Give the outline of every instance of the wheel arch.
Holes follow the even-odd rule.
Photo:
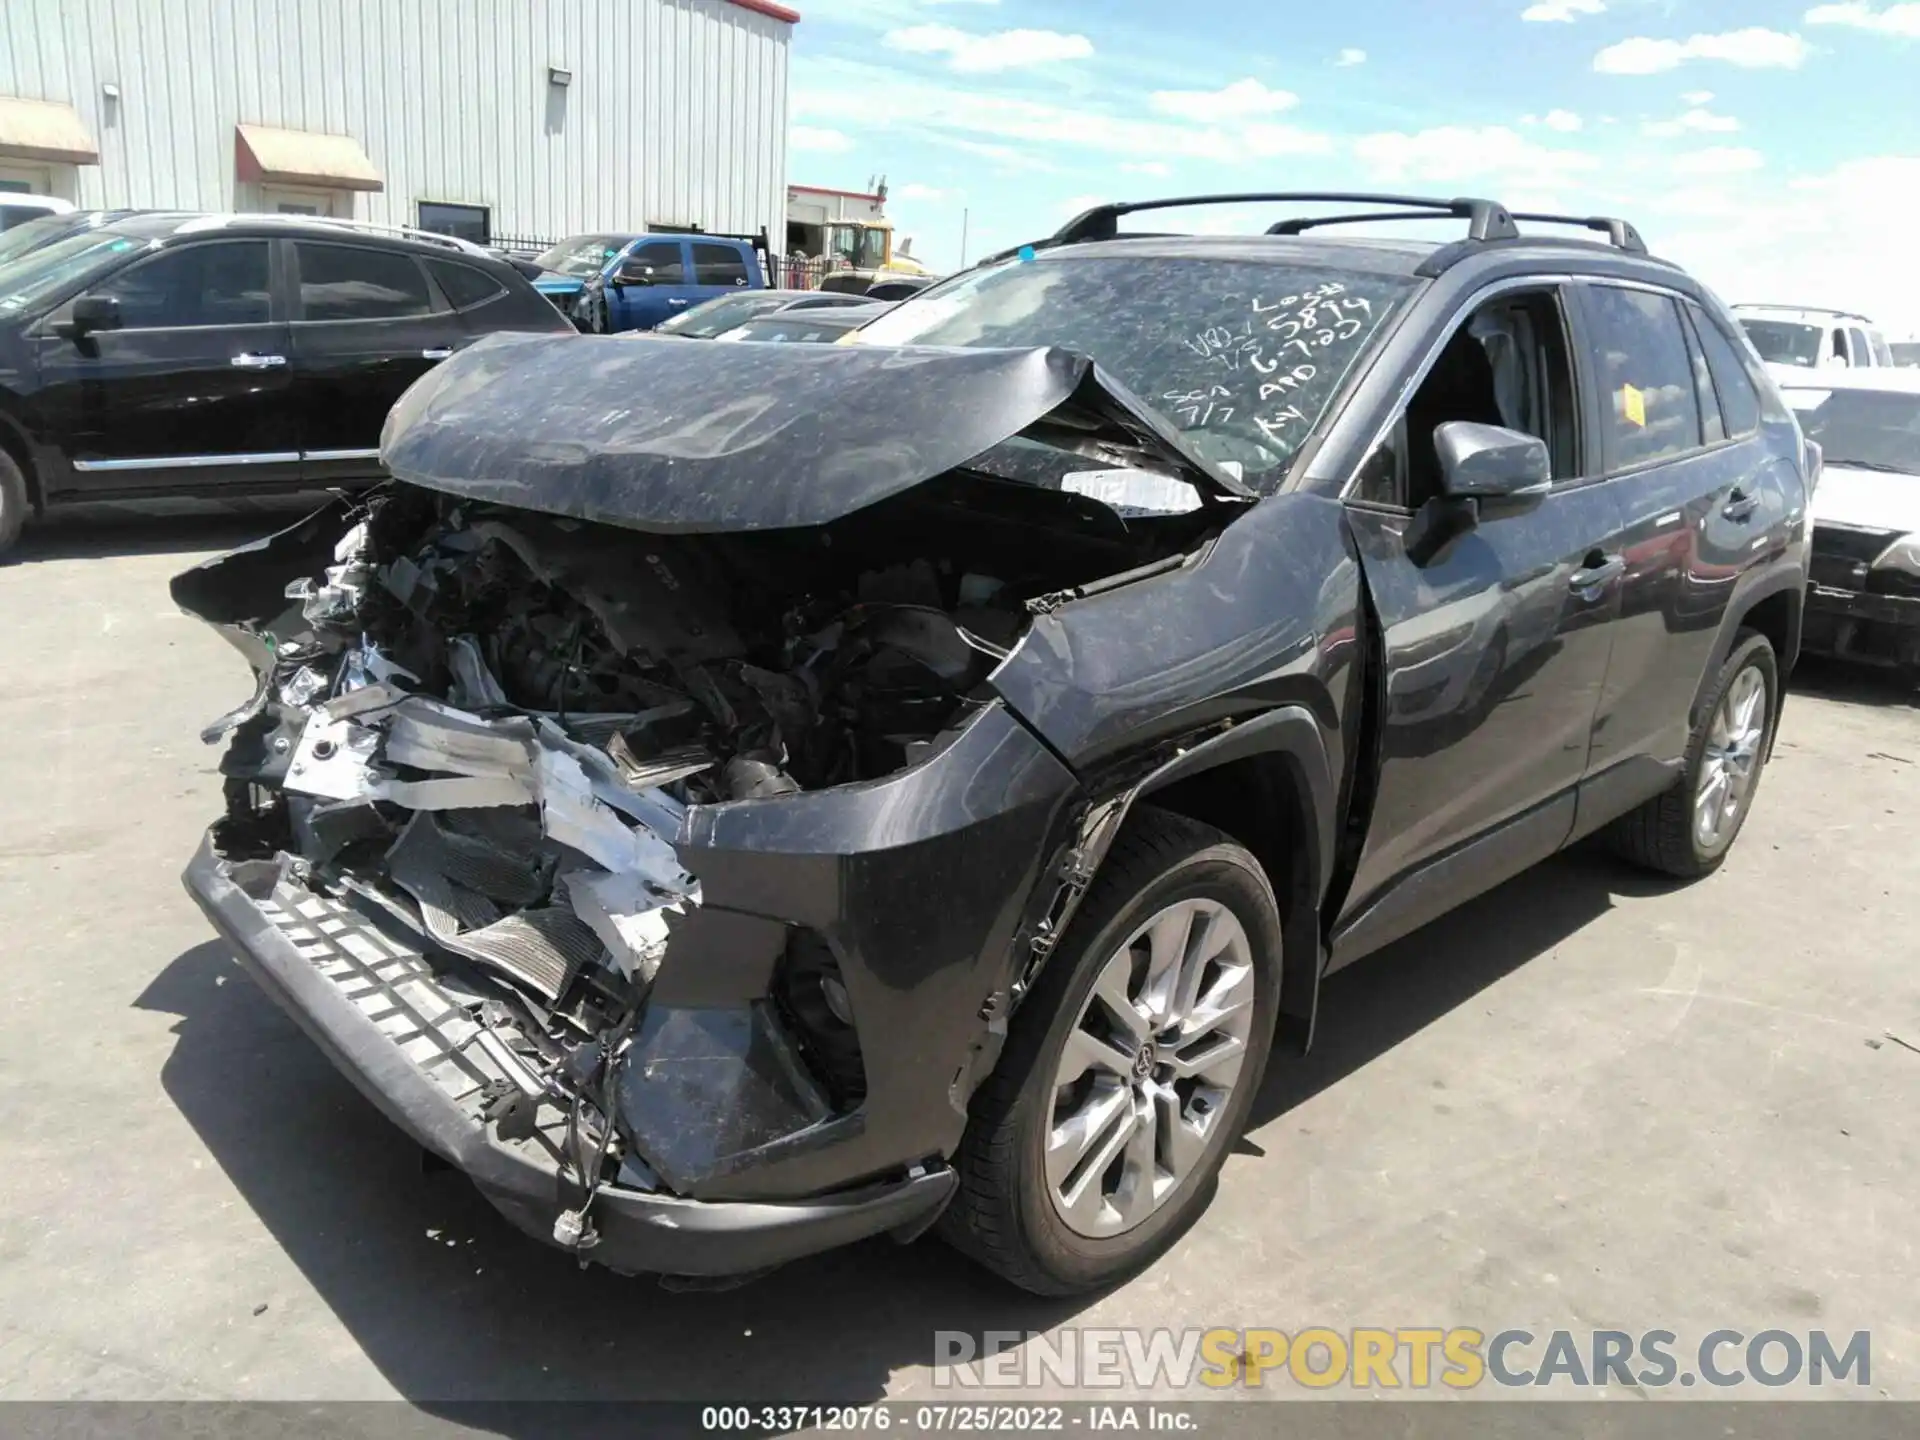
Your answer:
[[[1262,866],[1280,906],[1285,950],[1280,1008],[1282,1039],[1304,1051],[1310,1044],[1323,961],[1319,917],[1332,863],[1338,785],[1316,717],[1303,706],[1285,704],[1178,751],[1123,798],[1124,808],[1109,833],[1116,836],[1141,803],[1213,826],[1247,849]]]
[[[1742,632],[1750,630],[1765,636],[1775,653],[1779,682],[1773,702],[1773,732],[1776,736],[1788,678],[1799,653],[1805,598],[1804,580],[1797,568],[1776,574],[1735,600],[1723,620],[1711,657],[1698,683],[1688,718],[1690,728],[1698,726],[1720,670],[1734,649]]]
[[[44,509],[44,499],[39,472],[33,458],[33,448],[23,427],[0,399],[0,448],[20,469],[26,486],[28,502],[32,513],[38,514]]]

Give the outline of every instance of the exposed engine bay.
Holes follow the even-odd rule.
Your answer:
[[[259,672],[255,695],[204,733],[210,744],[225,738],[228,811],[214,838],[227,860],[277,862],[287,883],[273,893],[290,917],[360,914],[409,936],[436,994],[489,1056],[474,1102],[503,1139],[545,1140],[587,1197],[604,1177],[647,1188],[663,1183],[619,1125],[620,1058],[678,926],[702,901],[674,846],[691,807],[759,801],[881,778],[939,754],[994,697],[988,679],[1040,609],[1143,568],[1179,562],[1218,522],[1205,511],[1130,517],[1087,496],[969,471],[953,472],[820,527],[727,534],[657,534],[391,484],[179,578],[175,597],[233,639]],[[797,968],[781,1001],[825,1106],[858,1103],[858,1082],[834,1054],[833,1029],[850,1025],[829,956]],[[555,1240],[579,1250],[594,1243],[584,1204],[562,1216]]]

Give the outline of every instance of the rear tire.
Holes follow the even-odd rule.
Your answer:
[[[1684,773],[1671,789],[1619,818],[1603,834],[1612,849],[1623,858],[1649,869],[1680,878],[1698,878],[1714,872],[1725,859],[1747,817],[1771,747],[1780,690],[1777,662],[1769,640],[1754,631],[1742,631],[1718,675],[1689,744]],[[1728,709],[1744,710],[1758,681],[1757,731]],[[1720,779],[1738,788],[1735,804],[1712,800],[1709,789]],[[1717,813],[1718,827],[1709,831],[1708,822]],[[1745,737],[1728,744],[1729,734]]]
[[[1228,1148],[1240,1137],[1265,1068],[1276,1023],[1282,960],[1282,924],[1272,889],[1256,858],[1219,831],[1172,813],[1141,807],[1130,819],[1090,889],[1066,939],[1017,1013],[1001,1061],[973,1098],[971,1120],[955,1159],[962,1186],[939,1222],[944,1236],[959,1249],[1012,1283],[1036,1294],[1063,1295],[1102,1287],[1140,1270],[1169,1248],[1209,1204]],[[1107,1063],[1082,1061],[1090,1031],[1110,1036]],[[1156,954],[1180,957],[1168,969],[1156,965]],[[1061,1078],[1083,1063],[1080,1080]]]
[[[0,450],[0,555],[10,549],[17,540],[28,517],[31,506],[25,477],[18,463],[5,450]]]

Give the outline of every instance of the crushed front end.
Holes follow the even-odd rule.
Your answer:
[[[893,478],[798,524],[753,525],[752,503],[794,510],[748,455],[694,487],[524,488],[507,504],[443,478],[383,487],[175,578],[175,601],[229,637],[256,669],[254,694],[205,732],[223,753],[227,805],[186,872],[187,887],[258,979],[390,1119],[461,1170],[521,1229],[614,1269],[688,1275],[740,1274],[875,1233],[918,1234],[947,1202],[971,1092],[993,1065],[1032,939],[1061,892],[1061,864],[1087,800],[1078,778],[994,690],[991,678],[1035,620],[1076,595],[1179,564],[1219,523],[1197,506],[1126,517],[1088,496],[972,466]],[[609,509],[649,501],[684,523],[691,493],[713,513],[674,529]],[[1047,412],[1083,378],[1059,367],[1022,408]]]

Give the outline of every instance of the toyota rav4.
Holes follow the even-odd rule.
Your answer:
[[[1203,1211],[1267,1068],[1309,1044],[1322,978],[1591,833],[1666,874],[1699,878],[1720,866],[1752,806],[1799,641],[1816,451],[1723,305],[1618,220],[1577,220],[1603,239],[1546,239],[1494,201],[1262,194],[1238,203],[1360,202],[1361,213],[1283,219],[1249,237],[1122,235],[1122,216],[1194,200],[1108,206],[927,290],[840,346],[650,346],[590,337],[494,336],[418,381],[389,415],[381,455],[394,480],[175,580],[175,599],[228,635],[258,671],[253,695],[218,723],[228,801],[185,882],[254,975],[378,1107],[528,1232],[618,1271],[737,1276],[865,1236],[938,1231],[1018,1286],[1056,1294],[1106,1284],[1146,1264]],[[1444,245],[1317,233],[1384,216],[1458,217],[1467,235]]]

